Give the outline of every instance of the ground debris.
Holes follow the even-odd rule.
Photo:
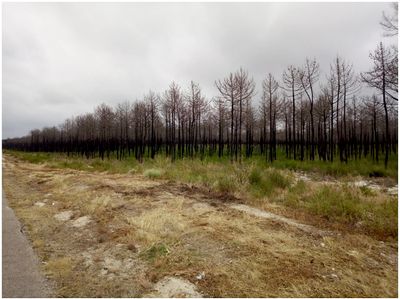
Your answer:
[[[196,274],[196,279],[199,280],[201,280],[205,278],[205,272],[204,271],[202,272],[197,275]]]
[[[322,278],[327,279],[332,281],[339,280],[339,276],[336,274],[334,273],[333,273],[326,275],[322,275]]]

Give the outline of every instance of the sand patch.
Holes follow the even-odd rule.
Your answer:
[[[53,217],[60,221],[67,221],[71,219],[73,215],[73,212],[69,210],[67,211],[65,211],[57,214]]]
[[[198,298],[202,297],[202,294],[198,292],[196,286],[190,282],[184,279],[176,277],[167,277],[156,283],[154,287],[156,291],[155,296],[165,298],[177,297],[180,298]]]
[[[280,222],[293,226],[305,232],[315,234],[321,235],[325,235],[329,234],[329,232],[321,230],[309,225],[298,223],[298,222],[288,218],[269,212],[268,212],[255,208],[242,204],[233,204],[235,205],[230,205],[231,208],[244,212],[248,214],[253,215],[258,217]]]
[[[89,216],[83,216],[78,218],[72,222],[72,226],[78,228],[86,226],[87,224],[91,222],[91,220]]]

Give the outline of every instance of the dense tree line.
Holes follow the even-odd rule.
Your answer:
[[[158,154],[164,154],[173,160],[185,157],[202,157],[206,155],[229,156],[231,161],[239,161],[254,154],[263,155],[270,163],[277,159],[277,152],[281,151],[289,159],[333,161],[336,157],[343,162],[368,156],[379,162],[382,153],[386,166],[390,154],[395,153],[397,148],[398,55],[396,46],[387,47],[380,43],[370,56],[372,65],[370,70],[357,74],[351,63],[338,56],[332,61],[329,73],[322,77],[317,59],[306,59],[303,65],[297,66],[290,65],[284,71],[281,78],[275,78],[270,72],[261,83],[262,93],[256,98],[256,83],[245,70],[241,69],[215,81],[218,94],[212,99],[205,98],[198,83],[193,82],[185,89],[174,82],[162,93],[149,92],[139,101],[133,103],[125,102],[113,107],[103,104],[95,108],[94,112],[67,119],[61,126],[34,130],[26,137],[3,140],[3,147],[28,151],[63,152],[68,155],[77,154],[90,158],[116,156],[119,160],[132,155],[141,162],[144,157],[154,158]],[[388,36],[395,29],[397,35],[397,22],[392,24],[393,18],[385,16],[382,24]],[[360,90],[366,86],[374,88],[376,93],[371,96],[361,96]]]

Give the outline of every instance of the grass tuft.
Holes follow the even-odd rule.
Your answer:
[[[222,177],[216,180],[215,189],[219,192],[226,193],[230,193],[234,191],[235,189],[235,187],[233,179],[228,177]]]
[[[169,250],[167,246],[165,244],[161,243],[158,243],[153,245],[143,252],[141,255],[143,257],[147,260],[151,262],[155,261],[158,257],[160,257],[165,256],[169,254]]]
[[[73,268],[73,263],[71,258],[69,257],[61,257],[57,258],[54,258],[49,260],[45,266],[46,272],[50,277],[66,279],[71,276]]]
[[[252,170],[249,177],[249,181],[251,185],[256,185],[254,186],[261,184],[262,180],[262,178],[260,170],[257,168],[256,168]]]
[[[155,179],[161,177],[161,173],[162,174],[160,170],[158,169],[148,169],[144,171],[143,175],[151,179]]]
[[[361,191],[363,195],[371,197],[376,195],[376,192],[375,192],[370,188],[366,186],[362,186],[360,187],[360,191]]]
[[[290,185],[290,179],[283,175],[277,170],[273,169],[268,169],[265,171],[263,171],[259,168],[254,168],[251,172],[249,176],[250,189],[256,197],[269,196],[273,194],[278,189],[287,189]]]
[[[329,186],[324,186],[314,194],[308,198],[306,204],[312,212],[330,219],[344,218],[349,221],[356,221],[362,219],[362,212],[361,201],[357,194],[349,191],[349,189],[339,190],[336,188]]]

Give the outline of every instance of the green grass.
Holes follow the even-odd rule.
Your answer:
[[[157,244],[154,244],[142,253],[141,252],[141,257],[142,257],[151,262],[153,262],[159,257],[165,256],[169,253],[169,249],[168,248],[165,244],[161,243]]]
[[[321,215],[329,219],[345,219],[350,222],[351,222],[363,219],[365,207],[361,206],[364,205],[357,194],[352,192],[346,187],[340,190],[329,186],[324,186],[315,193],[310,196],[305,198],[305,204],[308,209],[316,214]]]
[[[277,189],[285,189],[289,187],[291,183],[291,181],[288,177],[283,175],[278,171],[274,169],[269,168],[265,170],[258,168],[253,168],[249,176],[249,181],[252,193],[257,197],[269,196],[273,194]]]
[[[334,220],[354,224],[361,223],[363,227],[372,232],[380,235],[397,236],[397,200],[393,199],[388,199],[381,203],[366,201],[360,193],[347,187],[341,188],[325,186],[309,197],[305,201],[307,209],[316,214],[324,216],[330,220]]]
[[[75,155],[70,155],[69,158],[66,154],[58,153],[35,153],[29,152],[7,151],[3,151],[23,160],[32,163],[46,163],[49,167],[65,169],[73,169],[97,172],[101,172],[106,171],[112,173],[126,173],[135,169],[138,163],[133,157],[124,160],[110,159],[101,160],[100,158],[87,159],[83,157]]]
[[[277,168],[283,169],[300,170],[319,173],[322,174],[337,177],[348,175],[375,176],[389,177],[397,179],[398,171],[398,156],[395,154],[390,155],[387,169],[385,167],[383,162],[385,158],[382,156],[379,163],[374,162],[370,157],[353,160],[355,159],[350,160],[346,163],[342,163],[339,159],[336,159],[332,162],[318,160],[312,161],[307,160],[303,161],[287,159],[283,153],[279,153],[276,161],[273,162],[273,166]]]
[[[5,150],[5,152],[10,153],[26,161],[33,163],[49,163],[61,168],[71,168],[84,170],[103,171],[125,173],[137,167],[143,169],[171,166],[175,168],[181,168],[182,163],[187,166],[196,168],[192,171],[188,170],[191,180],[198,181],[196,174],[198,169],[198,165],[223,165],[224,167],[231,164],[228,155],[220,159],[216,156],[206,156],[201,160],[197,158],[193,159],[188,158],[178,159],[173,163],[168,159],[161,155],[157,156],[155,159],[145,158],[143,163],[141,164],[132,156],[122,160],[118,160],[114,158],[102,160],[98,158],[88,159],[75,155],[69,157],[65,154],[53,153],[41,153],[21,152]],[[281,169],[299,170],[337,177],[349,175],[374,176],[390,177],[396,179],[398,174],[398,155],[392,154],[389,158],[388,168],[384,169],[383,156],[379,163],[374,162],[371,158],[363,158],[356,160],[351,160],[347,163],[342,163],[337,159],[331,162],[317,160],[313,161],[303,161],[287,159],[282,151],[278,151],[277,160],[272,163],[267,163],[265,157],[259,155],[255,155],[249,159],[243,159],[243,165],[255,164],[262,168],[266,168],[271,167]],[[83,161],[84,165],[77,164],[70,165],[71,161]],[[240,166],[235,169],[240,171]],[[234,165],[239,165],[235,162]]]
[[[221,177],[216,180],[213,186],[216,191],[224,193],[231,193],[231,192],[236,190],[236,187],[233,180],[231,178],[227,177]]]
[[[151,179],[155,179],[161,177],[162,173],[159,169],[155,169],[151,168],[153,169],[146,169],[143,173],[143,175]]]
[[[361,191],[363,195],[368,196],[375,196],[376,194],[376,192],[370,188],[366,186],[362,186],[361,188],[360,186],[360,191]]]
[[[50,153],[33,153],[27,152],[9,151],[5,151],[6,153],[10,153],[15,156],[25,161],[32,163],[43,163],[51,160],[54,159],[56,154]]]
[[[315,190],[308,190],[305,181],[300,181],[288,190],[289,191],[283,199],[279,199],[279,203],[289,206],[295,209],[301,209],[316,215],[321,216],[329,221],[336,221],[348,224],[355,227],[361,227],[369,233],[383,237],[390,237],[397,238],[398,228],[397,229],[398,217],[398,205],[397,198],[381,197],[377,200],[370,198],[377,195],[371,191],[366,191],[364,187],[358,188],[353,188],[346,185],[325,186],[320,186]]]

